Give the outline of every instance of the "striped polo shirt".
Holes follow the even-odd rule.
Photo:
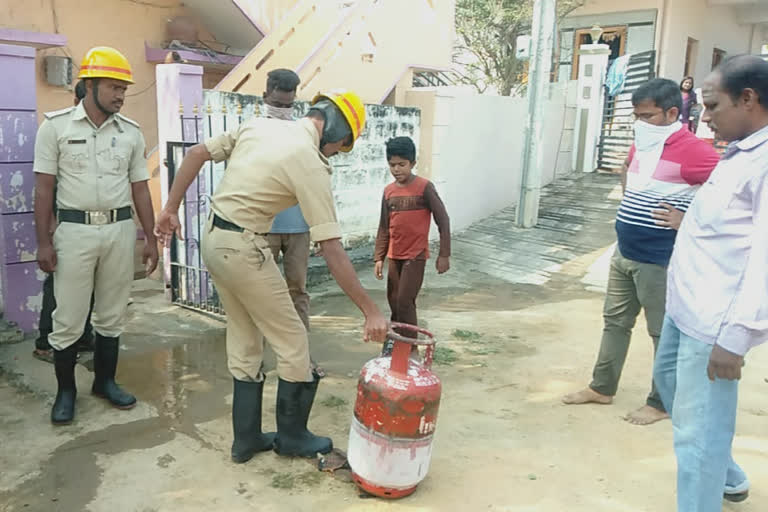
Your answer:
[[[697,190],[708,178],[719,160],[719,156],[710,145],[699,139],[687,129],[680,129],[669,137],[666,141],[656,168],[646,169],[640,163],[634,144],[630,150],[629,157],[630,163],[627,174],[626,190],[617,214],[616,227],[619,251],[625,258],[639,262],[667,266],[671,256],[677,231],[670,228],[657,225],[652,215],[662,202],[670,204],[682,211],[687,210]]]

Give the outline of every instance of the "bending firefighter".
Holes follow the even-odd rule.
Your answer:
[[[333,445],[329,438],[315,436],[306,427],[319,381],[311,370],[307,331],[294,306],[286,284],[274,260],[267,238],[275,216],[286,208],[299,204],[309,227],[311,239],[320,244],[330,271],[342,289],[365,314],[365,340],[384,341],[389,323],[362,287],[340,241],[341,234],[335,210],[331,188],[331,169],[328,158],[340,151],[351,151],[364,126],[366,112],[358,96],[350,92],[336,92],[314,98],[307,117],[299,121],[253,118],[241,125],[236,131],[223,134],[191,148],[185,157],[176,176],[166,205],[157,220],[156,233],[167,246],[174,232],[181,238],[178,210],[184,194],[207,160],[228,161],[227,169],[213,196],[202,244],[202,254],[227,313],[227,351],[229,368],[234,380],[232,460],[239,463],[248,461],[255,453],[273,448],[280,455],[313,457],[331,451]],[[265,375],[260,371],[265,336],[277,357],[278,386],[276,413],[277,433],[263,433],[261,428],[262,396]]]
[[[54,351],[54,362],[58,388],[51,415],[53,424],[66,424],[73,420],[77,393],[74,370],[77,356],[77,341],[83,333],[93,294],[94,298],[92,321],[95,334],[93,394],[106,399],[114,406],[121,409],[133,408],[136,398],[115,383],[120,338],[133,279],[136,232],[131,206],[133,202],[147,237],[143,255],[144,262],[150,272],[156,267],[158,256],[156,241],[153,234],[154,216],[147,182],[149,178],[145,158],[145,143],[138,124],[120,114],[128,86],[133,83],[130,65],[121,53],[110,47],[96,47],[87,52],[78,75],[86,83],[86,96],[78,106],[45,114],[45,119],[38,131],[35,147],[34,170],[36,174],[35,213],[39,266],[44,272],[53,273],[56,306],[53,315],[53,330],[48,340]],[[57,229],[52,229],[55,190]]]

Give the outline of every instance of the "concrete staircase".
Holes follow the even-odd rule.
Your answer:
[[[381,103],[401,79],[407,80],[409,70],[439,70],[448,68],[451,62],[454,10],[453,1],[415,0],[356,0],[341,2],[313,0],[300,0],[275,28],[216,86],[217,90],[259,95],[263,92],[267,73],[274,68],[294,69],[303,80],[299,91],[299,99],[310,99],[319,91],[343,87],[353,89],[368,103]]]

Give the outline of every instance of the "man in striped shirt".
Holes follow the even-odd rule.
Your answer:
[[[617,247],[612,259],[603,315],[604,327],[598,359],[594,367],[592,383],[585,389],[565,396],[562,401],[567,404],[597,403],[610,405],[617,389],[636,319],[642,309],[645,314],[648,332],[657,348],[665,311],[666,272],[680,223],[697,190],[708,178],[720,158],[711,146],[698,139],[678,121],[682,98],[677,84],[667,79],[653,79],[633,92],[635,140],[622,171],[623,198],[616,219]],[[668,417],[654,384],[644,406],[628,414],[625,419],[633,424],[647,425]]]

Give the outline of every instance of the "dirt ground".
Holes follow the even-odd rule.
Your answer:
[[[229,461],[231,380],[226,368],[223,325],[196,313],[170,306],[155,282],[137,281],[118,379],[139,398],[140,405],[128,412],[113,410],[87,393],[91,380],[87,359],[78,368],[79,391],[76,420],[71,426],[52,428],[48,418],[55,388],[52,367],[31,358],[32,342],[0,348],[0,511],[94,512],[227,511],[399,511],[654,512],[675,511],[675,465],[669,421],[643,428],[626,423],[620,416],[642,404],[650,382],[651,342],[640,319],[617,399],[612,406],[562,406],[559,397],[588,383],[602,325],[600,283],[607,273],[605,248],[567,264],[544,286],[511,284],[456,268],[446,276],[429,275],[419,305],[422,322],[435,332],[441,349],[435,370],[444,384],[430,473],[413,496],[394,502],[366,498],[349,481],[316,471],[305,461],[263,453],[241,466]],[[337,446],[346,448],[358,370],[378,349],[360,342],[361,316],[332,283],[313,290],[311,349],[330,375],[322,381],[310,423],[316,432],[332,436]],[[768,508],[768,402],[768,349],[758,348],[749,357],[741,390],[735,456],[751,477],[752,493],[747,503],[723,506],[726,511],[763,512]],[[273,425],[276,374],[270,370],[265,392],[264,426]],[[384,308],[383,284],[362,272],[363,282]]]

